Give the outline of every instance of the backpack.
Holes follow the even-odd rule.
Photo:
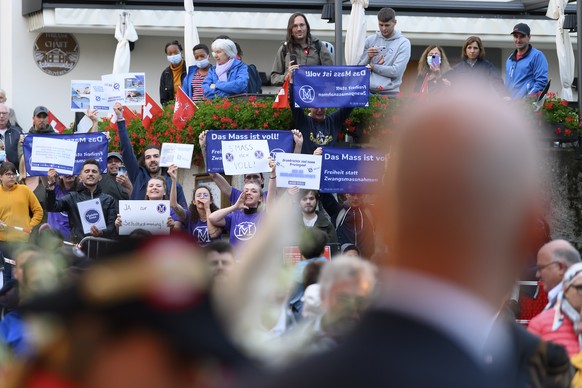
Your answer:
[[[248,76],[247,93],[252,94],[262,93],[262,81],[258,71],[254,64],[248,64]]]

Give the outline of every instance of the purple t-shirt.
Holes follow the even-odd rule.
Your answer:
[[[226,223],[225,227],[229,232],[230,236],[229,240],[231,245],[235,246],[240,244],[242,242],[252,239],[256,233],[257,224],[260,220],[262,213],[258,212],[250,214],[246,214],[243,210],[237,210],[232,213],[228,214],[225,219]]]
[[[68,213],[66,212],[48,212],[47,222],[51,228],[60,232],[63,237],[65,241],[69,241],[71,237],[70,234],[71,233],[69,224]],[[54,190],[57,199],[58,199],[69,193],[71,190],[62,189],[60,185],[56,185]]]
[[[187,224],[187,228],[189,233],[194,239],[197,245],[203,247],[207,245],[211,242],[217,239],[221,239],[220,235],[216,238],[211,238],[209,234],[206,221],[201,221],[200,219],[194,224],[190,219],[189,214],[187,214],[188,219]]]

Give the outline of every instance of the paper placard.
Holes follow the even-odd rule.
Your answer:
[[[113,74],[103,75],[102,78],[104,90],[108,98],[107,100],[109,105],[112,106],[117,102],[119,102],[123,105],[145,105],[145,73],[124,73],[120,74]]]
[[[322,157],[320,155],[277,153],[276,159],[277,187],[298,187],[301,189],[319,190],[320,184]]]
[[[169,234],[170,231],[167,225],[167,220],[170,215],[170,203],[166,200],[159,201],[145,200],[121,200],[119,203],[119,213],[121,217],[122,224],[119,230],[119,235],[127,235],[137,229],[141,229],[152,232],[154,234]]]
[[[167,167],[174,164],[179,168],[189,169],[191,166],[192,156],[193,158],[194,144],[163,143],[161,147],[160,162],[159,167]]]
[[[267,172],[271,171],[268,164],[268,158],[270,154],[269,145],[267,140],[239,140],[237,141],[222,141],[222,159],[225,175],[237,175],[250,173]]]
[[[99,80],[91,82],[90,107],[95,110],[103,112],[109,111],[112,108],[108,101],[108,97],[103,82]]]
[[[51,168],[55,168],[59,174],[68,175],[73,175],[77,149],[78,144],[76,142],[59,139],[58,136],[52,136],[50,137],[34,137],[32,140],[32,148],[30,160],[30,167],[31,171],[39,171],[46,172]]]
[[[77,203],[78,210],[80,215],[84,233],[87,234],[91,232],[91,226],[95,225],[99,230],[105,230],[107,226],[106,225],[101,203],[99,198],[89,200]]]

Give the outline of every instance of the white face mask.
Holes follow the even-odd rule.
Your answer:
[[[5,150],[0,150],[0,162],[4,162],[6,158],[6,154]]]
[[[167,58],[170,63],[174,65],[178,65],[182,61],[182,57],[181,54],[176,54],[174,55],[168,55]]]
[[[205,59],[198,61],[195,63],[198,68],[202,68],[203,69],[208,67],[209,65],[209,60],[210,59],[206,58]]]

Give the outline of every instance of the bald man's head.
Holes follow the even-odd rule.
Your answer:
[[[511,285],[518,273],[521,252],[529,235],[528,227],[536,204],[539,180],[536,173],[538,165],[534,139],[534,128],[529,128],[523,123],[528,123],[510,104],[485,93],[460,94],[456,91],[450,91],[414,107],[414,113],[405,119],[393,144],[388,175],[388,193],[385,214],[388,223],[385,236],[388,241],[392,264],[437,276],[470,288],[490,300],[502,290]]]
[[[541,280],[545,290],[549,291],[561,283],[567,269],[574,264],[578,263],[582,260],[579,253],[568,241],[557,239],[546,244],[538,251],[537,258],[537,269],[536,276]]]

